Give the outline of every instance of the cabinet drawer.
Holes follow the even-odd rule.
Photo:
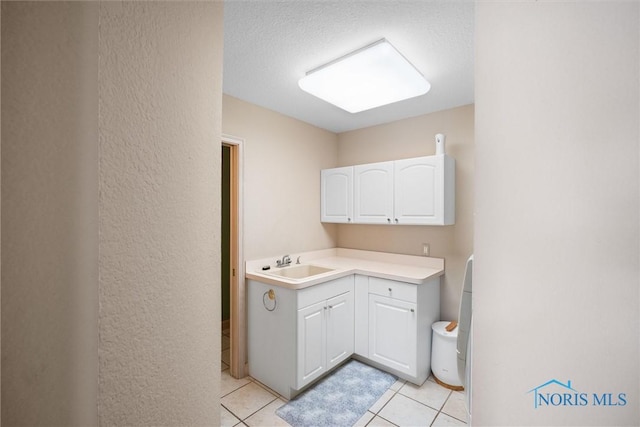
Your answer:
[[[319,302],[347,292],[353,292],[354,282],[354,274],[309,287],[298,291],[297,294],[297,308],[300,309]]]
[[[406,301],[416,303],[417,301],[417,285],[373,277],[369,277],[369,293]]]

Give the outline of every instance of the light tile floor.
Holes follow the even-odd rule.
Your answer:
[[[396,426],[465,426],[466,415],[463,393],[449,390],[439,385],[431,377],[420,387],[399,379],[367,412],[355,425],[359,427]],[[229,375],[229,330],[224,330],[222,336],[221,410],[221,426],[277,427],[290,425],[275,414],[276,410],[286,403],[286,399],[249,377],[237,380]]]

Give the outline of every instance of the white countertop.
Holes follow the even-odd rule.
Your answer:
[[[291,266],[295,266],[298,256],[301,264],[309,264],[333,269],[332,271],[316,275],[303,279],[292,279],[276,276],[262,270],[263,266],[270,266],[269,271],[277,271],[276,259],[283,257],[279,256],[245,262],[245,278],[291,289],[301,289],[331,280],[353,274],[359,274],[410,283],[418,285],[424,283],[430,279],[444,274],[444,259],[438,258],[338,248],[324,250],[294,254],[290,254],[292,261]]]

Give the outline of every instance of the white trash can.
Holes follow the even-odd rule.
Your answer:
[[[456,349],[457,345],[458,326],[449,332],[445,328],[452,322],[444,321],[439,321],[432,325],[433,334],[432,335],[432,346],[431,369],[436,380],[440,385],[453,390],[464,390],[458,374]]]

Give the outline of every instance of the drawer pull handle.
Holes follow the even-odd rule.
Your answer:
[[[409,310],[412,312],[413,314],[415,311],[413,308]]]
[[[331,305],[329,305],[329,309],[332,309],[334,307]]]
[[[392,292],[392,288],[388,288],[388,291],[391,292]]]

